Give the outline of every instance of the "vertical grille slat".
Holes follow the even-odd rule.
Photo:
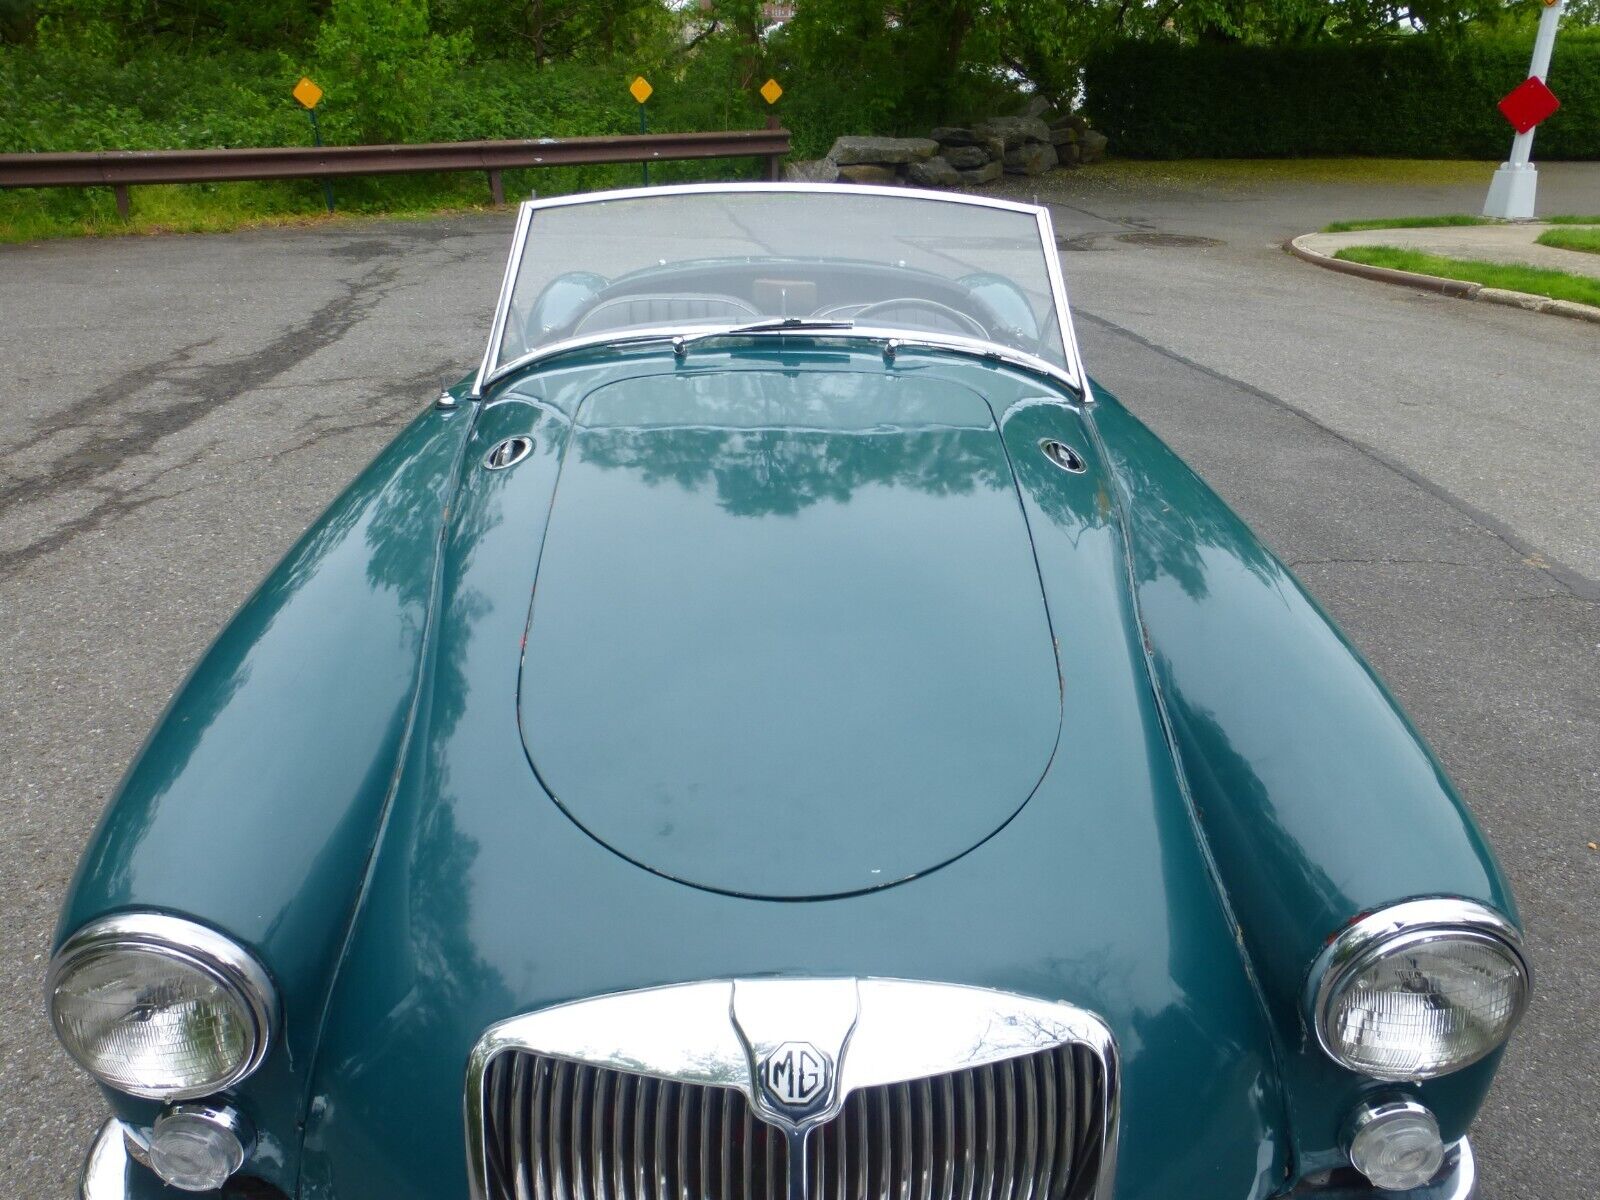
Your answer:
[[[788,1148],[783,1132],[757,1117],[744,1093],[734,1088],[687,1083],[521,1051],[506,1051],[491,1061],[484,1082],[484,1156],[491,1200],[789,1200]],[[1104,1143],[1107,1076],[1091,1048],[1069,1045],[911,1081],[861,1089],[850,1094],[837,1118],[812,1129],[806,1147],[807,1200],[1093,1200]]]
[[[867,1101],[871,1093],[858,1093],[847,1100],[846,1118],[853,1106],[855,1117],[853,1124],[847,1122],[846,1127],[851,1129],[854,1134],[853,1146],[856,1163],[855,1171],[857,1191],[855,1195],[862,1198],[870,1195],[869,1189],[870,1167],[868,1150],[869,1142],[869,1119]]]
[[[741,1186],[737,1195],[754,1200],[756,1193],[753,1164],[754,1158],[755,1131],[753,1113],[745,1104],[743,1118],[742,1173]]]
[[[564,1146],[569,1139],[562,1139],[563,1119],[567,1111],[565,1092],[570,1066],[562,1061],[557,1061],[552,1069],[551,1100],[545,1124],[546,1140],[543,1151],[544,1161],[549,1167],[552,1196],[567,1199],[567,1195],[563,1168]]]
[[[958,1163],[956,1152],[955,1122],[956,1116],[955,1083],[952,1076],[946,1075],[939,1079],[939,1092],[941,1100],[943,1141],[944,1152],[941,1156],[943,1171],[943,1179],[940,1200],[952,1200],[956,1193],[956,1175]]]
[[[916,1083],[916,1099],[920,1137],[917,1164],[919,1183],[916,1193],[916,1200],[934,1200],[935,1176],[938,1153],[934,1140],[934,1112],[932,1086],[930,1080],[924,1079]]]
[[[607,1136],[609,1111],[607,1097],[615,1078],[614,1072],[596,1069],[593,1073],[593,1086],[590,1143],[593,1177],[591,1189],[596,1200],[618,1200],[614,1182],[608,1178]]]
[[[570,1154],[569,1176],[576,1200],[600,1200],[589,1193],[593,1182],[583,1150],[588,1140],[589,1127],[586,1122],[589,1094],[589,1080],[595,1069],[580,1064],[573,1072],[570,1134],[563,1149],[563,1154]]]
[[[720,1121],[720,1092],[707,1089],[703,1093],[703,1114],[700,1122],[699,1195],[705,1197],[724,1194],[713,1185],[713,1134]],[[718,1114],[715,1121],[711,1115],[714,1110]]]
[[[655,1186],[648,1167],[646,1149],[649,1123],[650,1099],[655,1087],[655,1082],[647,1078],[641,1078],[635,1094],[633,1126],[633,1145],[635,1192],[637,1200],[654,1200],[656,1193]]]
[[[636,1081],[634,1075],[620,1074],[613,1109],[612,1156],[612,1175],[618,1200],[635,1200],[637,1194],[633,1189],[630,1167],[625,1150],[628,1132],[627,1125],[632,1109],[632,1093]]]
[[[1077,1112],[1074,1094],[1075,1088],[1070,1062],[1058,1062],[1052,1065],[1058,1071],[1058,1094],[1062,1107],[1062,1115],[1058,1128],[1061,1133],[1057,1173],[1061,1179],[1069,1179],[1076,1160],[1076,1138]]]
[[[850,1141],[848,1134],[849,1127],[843,1116],[839,1120],[830,1124],[829,1128],[837,1146],[836,1161],[836,1176],[832,1200],[847,1200],[849,1193],[849,1185],[851,1168]]]
[[[996,1079],[996,1089],[1000,1102],[999,1125],[1002,1132],[994,1149],[999,1175],[997,1182],[997,1195],[1000,1200],[1014,1200],[1014,1188],[1018,1139],[1016,1105],[1016,1086],[1013,1074],[1013,1063],[1007,1061],[995,1065],[991,1070]]]
[[[524,1084],[528,1066],[518,1063],[509,1071],[499,1072],[491,1083],[489,1094],[491,1098],[490,1104],[494,1119],[505,1122],[509,1128],[518,1129],[523,1127],[525,1119],[523,1105],[527,1092]],[[519,1136],[490,1159],[498,1168],[506,1194],[520,1200],[528,1200],[525,1190],[523,1153],[526,1139]]]
[[[677,1146],[677,1191],[682,1200],[695,1200],[691,1179],[692,1156],[692,1133],[693,1117],[691,1109],[701,1090],[679,1084],[677,1089],[679,1094]]]
[[[982,1067],[978,1072],[978,1108],[982,1115],[982,1140],[975,1148],[983,1170],[979,1171],[982,1181],[978,1186],[978,1200],[988,1200],[995,1195],[995,1086],[994,1067]]]
[[[1024,1124],[1021,1166],[1018,1176],[1018,1200],[1035,1200],[1035,1187],[1040,1174],[1038,1151],[1039,1119],[1027,1119],[1029,1114],[1040,1115],[1036,1086],[1037,1061],[1032,1058],[1020,1060],[1017,1066],[1022,1079],[1022,1111],[1025,1117]]]
[[[671,1200],[671,1186],[666,1145],[666,1127],[673,1110],[672,1099],[675,1092],[675,1085],[664,1080],[658,1085],[654,1113],[654,1125],[653,1156],[651,1175],[655,1200]]]
[[[761,1133],[765,1148],[764,1164],[765,1168],[765,1200],[784,1200],[783,1193],[778,1186],[777,1139],[769,1135],[771,1131],[763,1126]]]
[[[1058,1130],[1056,1092],[1054,1079],[1055,1067],[1053,1059],[1046,1059],[1037,1063],[1041,1097],[1039,1129],[1042,1135],[1039,1163],[1039,1174],[1035,1191],[1039,1200],[1053,1200],[1054,1192],[1056,1139]]]

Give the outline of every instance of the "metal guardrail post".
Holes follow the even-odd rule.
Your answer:
[[[503,206],[505,202],[504,195],[502,175],[501,171],[497,169],[491,169],[486,173],[490,190],[491,202],[496,206]]]
[[[782,179],[782,162],[787,150],[787,146],[783,152],[771,154],[767,159],[764,179],[769,182],[776,182]],[[776,114],[769,114],[767,119],[766,128],[770,131],[778,131],[782,129],[780,120]]]

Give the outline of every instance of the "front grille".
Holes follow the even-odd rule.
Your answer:
[[[852,1092],[836,1118],[811,1131],[806,1146],[807,1200],[1086,1200],[1093,1195],[1102,1156],[1107,1084],[1100,1059],[1086,1047],[1070,1044],[972,1069]],[[755,1117],[745,1096],[736,1089],[677,1082],[520,1051],[506,1051],[490,1061],[485,1081],[485,1156],[493,1200],[787,1200],[788,1150],[783,1132]]]

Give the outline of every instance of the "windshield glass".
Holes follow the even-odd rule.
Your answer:
[[[649,329],[683,331],[734,327],[785,318],[847,323],[855,327],[980,340],[1025,353],[1067,370],[1067,357],[1038,220],[1031,210],[838,189],[808,191],[742,190],[653,193],[534,206],[490,371],[556,343]]]

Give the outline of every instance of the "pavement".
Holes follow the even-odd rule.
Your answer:
[[[1158,180],[1084,171],[1002,186],[1052,206],[1090,370],[1195,465],[1309,585],[1386,678],[1444,761],[1500,855],[1522,902],[1538,977],[1536,997],[1475,1129],[1485,1200],[1586,1200],[1600,1193],[1600,1124],[1589,1052],[1600,1015],[1600,852],[1600,724],[1600,418],[1596,328],[1320,271],[1283,253],[1283,240],[1336,219],[1474,210],[1488,179],[1378,187],[1357,183]],[[512,221],[507,215],[350,223],[291,230],[0,247],[0,719],[0,1095],[0,1195],[66,1199],[82,1149],[103,1114],[98,1096],[58,1050],[41,1014],[40,985],[57,908],[89,829],[167,697],[239,602],[337,491],[433,394],[441,377],[462,374],[479,355]],[[1549,212],[1600,209],[1600,164],[1542,167],[1541,194]]]
[[[1446,257],[1536,267],[1600,279],[1600,254],[1540,245],[1535,240],[1548,229],[1574,227],[1531,222],[1501,225],[1369,230],[1337,233],[1312,233],[1296,239],[1304,249],[1331,257],[1340,250],[1354,246],[1386,246]]]

